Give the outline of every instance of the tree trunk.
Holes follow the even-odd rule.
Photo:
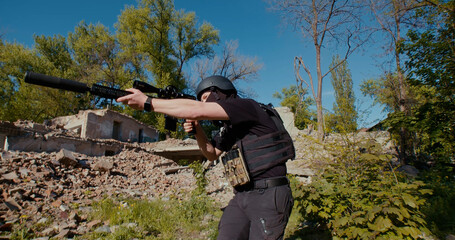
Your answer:
[[[317,91],[317,97],[315,98],[317,109],[318,136],[321,141],[324,139],[324,120],[322,102],[322,85],[323,77],[322,79],[321,60],[321,49],[319,45],[315,45],[316,49],[316,55],[317,75],[318,82]]]
[[[400,63],[399,62],[400,58],[399,58],[398,54],[396,54],[397,62],[397,67],[399,86],[399,95],[400,93],[399,100],[399,106],[400,112],[405,113],[403,114],[407,115],[406,96],[406,86],[404,81],[405,81],[403,74],[401,71]],[[406,152],[407,148],[407,132],[406,128],[402,127],[400,129],[400,150],[399,154],[400,162],[402,165],[407,164],[406,158],[407,158]]]
[[[407,107],[406,102],[407,98],[406,85],[403,73],[402,72],[399,52],[398,49],[400,43],[401,45],[400,21],[397,15],[395,15],[395,20],[397,28],[397,36],[395,46],[395,55],[397,71],[397,75],[399,83],[399,108],[401,112],[407,115]],[[406,146],[407,141],[406,134],[407,136],[407,131],[404,127],[400,127],[400,154],[399,152],[400,163],[403,165],[407,163],[406,160],[407,157],[406,152],[407,148]]]

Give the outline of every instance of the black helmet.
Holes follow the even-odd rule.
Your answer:
[[[234,86],[230,80],[225,77],[219,75],[215,75],[206,78],[201,81],[196,89],[197,99],[200,100],[202,93],[206,91],[208,89],[212,87],[218,88],[220,91],[227,92],[231,92],[235,94],[237,93],[237,92]]]

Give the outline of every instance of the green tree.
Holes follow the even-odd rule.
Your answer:
[[[171,49],[170,31],[173,18],[174,7],[171,1],[159,0],[155,1],[141,1],[137,8],[133,6],[129,7],[122,11],[116,26],[117,30],[117,37],[121,46],[128,58],[136,58],[139,66],[143,67],[141,73],[147,71],[151,73],[156,83],[161,87],[171,83],[171,71],[176,67],[176,63],[170,59]]]
[[[10,103],[10,98],[12,94],[14,91],[14,83],[8,76],[7,72],[5,71],[6,59],[3,57],[6,52],[8,43],[5,43],[0,37],[0,119],[6,119],[6,114],[8,107]]]
[[[426,11],[422,11],[420,17],[424,16],[428,23],[427,31],[411,31],[408,33],[409,39],[403,46],[403,51],[408,57],[407,65],[409,69],[410,79],[410,84],[420,90],[420,104],[412,109],[414,118],[402,120],[418,134],[420,140],[418,152],[423,153],[430,154],[432,159],[442,163],[450,163],[455,157],[455,101],[455,63],[454,59],[455,53],[455,1],[451,0],[449,1],[428,1],[431,5]]]
[[[204,23],[199,27],[196,26],[197,22],[196,16],[194,12],[185,13],[185,12],[181,10],[176,13],[176,20],[174,32],[172,35],[172,57],[177,60],[177,69],[176,74],[178,79],[183,79],[183,68],[186,63],[193,58],[202,56],[211,57],[215,55],[212,46],[218,44],[219,38],[218,31],[214,29],[212,25]]]
[[[394,72],[394,77],[386,79],[396,81],[394,84],[396,89],[392,92],[398,94],[393,97],[398,99],[398,103],[399,111],[405,115],[409,114],[409,110],[412,104],[411,97],[407,95],[410,91],[403,68],[403,62],[400,49],[402,43],[405,39],[403,32],[419,24],[420,20],[419,18],[414,18],[413,16],[417,10],[425,5],[422,1],[414,0],[408,0],[404,1],[400,0],[369,0],[371,11],[378,25],[377,30],[381,33],[385,34],[383,39],[385,44],[383,46],[386,51],[387,55],[393,56],[393,60],[396,68],[387,72]],[[408,143],[408,138],[409,134],[405,127],[401,127],[399,133],[400,150],[399,154],[402,164],[406,163],[407,159],[407,152],[412,152],[411,146]]]
[[[416,146],[415,151],[417,160],[429,163],[434,166],[424,173],[425,179],[434,190],[434,194],[426,205],[425,211],[427,215],[427,221],[431,223],[431,230],[441,239],[446,238],[447,234],[452,234],[455,230],[455,208],[454,204],[455,194],[454,168],[455,150],[455,64],[454,58],[455,54],[455,0],[428,0],[429,6],[421,11],[415,16],[427,21],[426,28],[408,32],[409,40],[405,42],[402,49],[409,59],[406,64],[408,68],[409,84],[417,89],[419,94],[419,104],[411,109],[412,116],[394,116],[397,123],[405,125],[412,130],[416,138],[414,142]]]
[[[339,132],[354,132],[357,128],[357,121],[358,115],[357,111],[355,107],[355,97],[352,84],[352,77],[346,61],[342,61],[338,56],[334,57],[330,66],[331,72],[331,79],[332,85],[335,91],[335,102],[333,107],[334,113],[334,119],[336,123],[335,129]]]
[[[325,111],[324,114],[324,122],[325,126],[324,127],[324,131],[327,133],[334,133],[339,132],[338,127],[337,127],[339,123],[337,121],[337,116],[333,113],[329,111]]]
[[[369,79],[362,82],[360,86],[362,92],[364,96],[370,96],[373,100],[373,105],[379,104],[383,105],[383,111],[390,112],[399,111],[399,98],[397,92],[399,89],[397,86],[396,74],[390,73],[384,73],[381,77],[374,79]]]
[[[140,77],[131,60],[125,57],[121,52],[120,46],[114,35],[110,33],[108,28],[100,24],[95,25],[91,24],[88,25],[83,21],[75,27],[75,31],[69,34],[68,43],[74,57],[74,60],[77,64],[75,68],[75,79],[90,85],[96,83],[111,87],[119,88],[123,89],[132,86],[133,79]],[[106,106],[107,104],[112,105],[114,100],[108,102],[104,99],[94,96],[91,104],[91,108],[101,108]]]
[[[424,5],[418,1],[414,0],[399,1],[395,0],[370,0],[370,8],[378,25],[377,30],[385,34],[383,39],[385,40],[384,49],[394,57],[394,63],[396,67],[396,70],[391,72],[396,72],[396,77],[392,79],[396,80],[397,95],[400,112],[405,112],[408,110],[407,101],[407,90],[406,77],[403,72],[403,62],[402,62],[400,49],[401,43],[405,40],[403,33],[409,27],[419,23],[418,18],[411,17],[415,14],[415,10]]]
[[[420,91],[423,89],[407,84],[406,90],[407,104],[409,111],[405,112],[400,111],[400,91],[399,83],[397,80],[397,74],[388,72],[376,79],[371,79],[364,81],[361,85],[361,90],[364,96],[371,96],[374,100],[373,104],[382,104],[384,112],[388,112],[388,116],[386,120],[383,121],[383,126],[385,127],[391,132],[394,139],[402,140],[403,138],[407,140],[406,144],[402,145],[400,140],[400,152],[401,156],[405,155],[406,159],[400,158],[402,164],[409,163],[415,158],[415,149],[419,139],[414,133],[410,126],[406,122],[412,120],[414,113],[410,110],[419,105],[422,98]],[[406,154],[401,153],[401,151],[406,151]],[[406,131],[402,132],[404,128]]]
[[[186,13],[183,11],[175,11],[172,0],[142,0],[137,8],[131,7],[124,10],[120,16],[117,26],[117,36],[125,55],[132,59],[136,59],[144,68],[139,72],[143,73],[147,71],[152,74],[154,80],[158,87],[163,87],[169,85],[173,85],[182,91],[186,86],[185,80],[182,72],[184,65],[193,58],[203,56],[209,56],[213,54],[212,46],[218,43],[218,31],[214,29],[211,25],[207,23],[197,26],[197,20],[194,13]]]
[[[282,93],[276,92],[272,96],[281,100],[280,105],[284,107],[288,107],[294,115],[294,121],[295,125],[298,129],[302,129],[306,128],[310,124],[314,124],[316,120],[316,113],[309,108],[314,105],[314,103],[310,96],[308,98],[306,89],[299,91],[296,85],[292,85],[288,88],[283,88],[281,92]]]
[[[152,84],[161,88],[171,85],[175,86],[179,91],[186,89],[187,85],[183,72],[183,67],[192,59],[203,56],[213,56],[213,51],[212,47],[217,44],[219,39],[218,32],[208,23],[204,23],[198,26],[195,14],[191,12],[187,13],[183,11],[176,11],[172,0],[142,0],[137,7],[128,7],[122,12],[116,25],[117,31],[117,38],[122,50],[121,54],[126,58],[130,59],[131,63],[137,73],[145,79],[150,79]],[[155,125],[159,130],[164,131],[165,120],[160,115],[135,113],[138,118],[142,121]],[[146,78],[149,73],[152,78]]]
[[[47,61],[49,61],[52,65],[59,73],[63,73],[70,70],[74,65],[68,45],[66,41],[66,38],[60,35],[56,35],[52,37],[40,36],[34,36],[35,48],[37,52],[41,57]]]
[[[80,108],[84,101],[80,98],[76,98],[74,93],[47,88],[32,86],[23,82],[23,78],[26,71],[33,71],[51,75],[56,75],[62,77],[69,77],[61,73],[72,67],[72,61],[66,59],[67,48],[64,37],[58,35],[56,36],[43,38],[35,36],[35,49],[31,50],[26,48],[19,44],[13,44],[5,42],[0,46],[0,63],[2,67],[0,71],[0,77],[3,85],[7,87],[2,93],[2,110],[1,119],[13,121],[19,119],[27,119],[37,121],[41,121],[53,117],[71,113]]]

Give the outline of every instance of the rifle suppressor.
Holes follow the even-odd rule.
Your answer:
[[[126,91],[118,89],[108,87],[96,84],[93,84],[91,88],[86,85],[86,84],[75,81],[42,74],[31,72],[26,72],[25,77],[25,82],[37,85],[59,89],[65,90],[82,93],[90,92],[91,94],[110,99],[116,99],[123,96],[131,94],[131,92]]]

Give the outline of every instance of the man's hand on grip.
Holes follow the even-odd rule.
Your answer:
[[[196,120],[185,119],[187,120],[183,123],[183,127],[185,131],[185,132],[190,133],[190,132],[195,133],[196,131],[196,127],[198,123]]]

